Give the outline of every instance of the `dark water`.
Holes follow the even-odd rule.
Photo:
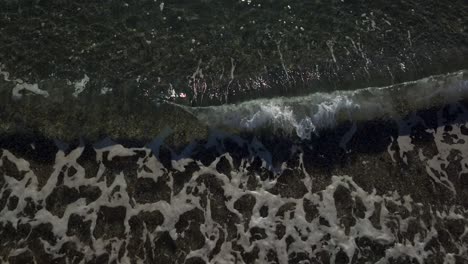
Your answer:
[[[188,96],[177,101],[190,105],[211,105],[268,97],[302,95],[320,91],[349,90],[374,86],[385,86],[467,68],[468,37],[466,28],[467,6],[464,0],[448,1],[405,0],[391,1],[323,1],[319,0],[195,1],[87,1],[7,0],[0,11],[0,62],[14,79],[46,86],[64,86],[67,81],[73,84],[89,78],[84,94],[112,93],[119,97],[146,97],[159,98],[184,93]]]
[[[180,124],[196,117],[210,125],[206,137],[183,144],[174,145],[174,133],[191,133],[190,127],[186,130],[166,129],[149,142],[105,139],[95,142],[84,139],[66,142],[35,135],[18,133],[1,137],[0,191],[2,261],[12,263],[113,263],[440,263],[465,263],[467,259],[467,226],[468,110],[466,72],[458,72],[394,86],[330,94],[314,94],[304,97],[252,101],[240,104],[205,108],[186,108],[194,114],[178,120]],[[301,120],[310,120],[310,126],[304,126]]]
[[[467,4],[462,1],[169,1],[45,1],[7,0],[0,8],[0,263],[356,263],[468,263],[468,125]]]

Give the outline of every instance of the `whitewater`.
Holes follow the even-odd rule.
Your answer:
[[[463,70],[454,73],[432,76],[418,80],[384,87],[372,87],[348,91],[337,91],[330,93],[315,93],[300,97],[280,97],[248,101],[236,104],[227,104],[219,106],[200,107],[196,108],[182,107],[196,116],[200,120],[212,127],[221,127],[236,130],[252,131],[267,127],[272,129],[273,133],[278,132],[287,135],[295,134],[302,139],[310,139],[312,134],[317,134],[320,130],[334,127],[337,123],[347,121],[354,122],[381,118],[392,119],[398,119],[412,111],[434,107],[452,103],[467,97],[468,93],[468,71]]]

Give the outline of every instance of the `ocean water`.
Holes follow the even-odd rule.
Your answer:
[[[165,140],[172,132],[168,130],[149,142],[123,143],[106,138],[96,142],[85,141],[65,142],[37,136],[12,135],[1,140],[0,176],[0,260],[5,263],[445,263],[466,263],[468,259],[468,100],[468,84],[466,70],[391,86],[367,88],[350,92],[318,93],[302,97],[264,99],[220,106],[198,107],[176,106],[210,127],[207,137],[174,147]]]
[[[468,8],[466,0],[210,0],[172,1],[154,0],[102,1],[0,0],[0,264],[130,264],[264,264],[467,264],[468,260]]]

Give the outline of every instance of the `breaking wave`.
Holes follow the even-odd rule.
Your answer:
[[[300,139],[309,139],[312,133],[318,133],[322,129],[330,128],[343,121],[358,121],[379,118],[395,118],[417,109],[433,107],[466,98],[468,94],[468,70],[448,74],[433,76],[418,80],[384,87],[374,87],[351,91],[338,91],[331,93],[316,93],[300,97],[281,97],[270,99],[261,99],[226,105],[194,108],[183,107],[199,119],[212,127],[219,127],[237,130],[245,130],[249,131],[268,128],[291,135],[295,133]]]

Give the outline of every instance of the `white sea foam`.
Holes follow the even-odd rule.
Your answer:
[[[75,89],[73,96],[78,97],[78,95],[84,91],[88,82],[89,82],[90,78],[85,74],[83,78],[79,81],[77,81],[73,84]]]
[[[14,87],[12,91],[12,95],[14,99],[19,99],[23,97],[23,93],[19,93],[24,90],[28,91],[35,94],[45,96],[43,97],[48,97],[49,95],[50,94],[46,91],[40,89],[38,85],[38,84],[21,83],[17,83],[15,87]]]
[[[27,83],[20,79],[11,80],[10,77],[10,73],[5,70],[4,69],[4,65],[0,63],[0,75],[3,76],[3,80],[7,82],[11,82],[16,85],[13,87],[12,92],[12,98],[15,99],[20,99],[24,96],[23,95],[22,91],[27,91],[31,93],[47,97],[50,95],[47,91],[40,89],[38,84],[36,83]]]
[[[51,232],[58,241],[53,245],[42,239],[41,246],[53,257],[62,257],[61,248],[69,242],[88,260],[109,251],[109,262],[129,263],[131,258],[126,247],[134,235],[141,236],[141,246],[148,239],[154,243],[160,232],[168,231],[173,240],[188,239],[190,230],[177,231],[176,225],[183,214],[194,209],[203,210],[203,219],[198,227],[205,240],[205,244],[188,252],[186,258],[198,256],[207,263],[234,263],[240,247],[246,253],[258,249],[258,263],[268,263],[267,252],[274,251],[280,263],[287,263],[295,253],[305,253],[311,258],[326,250],[333,263],[340,249],[350,260],[354,257],[362,257],[363,250],[370,250],[358,242],[367,239],[386,249],[384,253],[372,252],[381,255],[372,263],[390,263],[395,259],[408,256],[422,263],[432,258],[434,253],[430,247],[432,239],[437,239],[439,224],[454,219],[465,220],[466,208],[459,206],[443,209],[429,209],[412,200],[412,193],[400,194],[397,190],[384,193],[360,185],[360,170],[349,176],[341,175],[333,176],[323,189],[317,190],[311,188],[318,178],[305,170],[303,156],[299,154],[299,164],[292,167],[285,162],[275,173],[275,178],[262,180],[254,173],[259,184],[250,189],[244,188],[252,175],[247,169],[252,161],[249,154],[243,157],[239,164],[235,166],[230,153],[224,153],[206,165],[193,158],[190,149],[181,151],[189,157],[171,160],[171,168],[166,168],[156,156],[165,138],[172,132],[168,129],[145,148],[127,148],[108,139],[94,145],[96,171],[85,168],[79,158],[84,154],[84,146],[79,146],[67,154],[62,150],[58,150],[50,175],[41,187],[39,183],[39,171],[26,160],[7,150],[2,150],[0,157],[0,167],[7,161],[25,176],[21,179],[17,179],[4,170],[4,183],[0,190],[0,197],[9,191],[19,199],[15,208],[0,208],[0,225],[12,224],[17,229],[19,224],[27,223],[35,227],[41,224],[52,224]],[[454,192],[452,180],[466,176],[468,165],[468,136],[461,131],[467,122],[452,125],[450,132],[444,129],[444,121],[441,114],[438,118],[439,128],[426,131],[432,135],[436,153],[427,152],[406,138],[412,127],[417,126],[422,120],[412,116],[398,123],[400,133],[388,148],[392,167],[397,164],[396,159],[402,160],[409,156],[414,158],[407,160],[409,167],[419,151],[420,164],[426,167],[427,180]],[[100,190],[100,196],[89,202],[82,198],[70,203],[63,203],[64,211],[62,216],[44,207],[32,215],[22,214],[30,203],[43,205],[56,188],[62,186],[79,190],[94,186]],[[124,236],[108,238],[95,235],[100,211],[104,207],[123,207],[126,213],[120,224],[124,227]],[[167,183],[169,200],[137,201],[133,182],[142,179],[150,179]],[[287,170],[292,170],[296,173],[304,176],[303,183],[307,190],[302,196],[296,198],[273,192],[272,188],[282,184],[277,178]],[[226,210],[240,219],[237,225],[229,227],[230,223],[220,222],[213,218],[215,207],[211,204],[220,202],[210,198],[203,204],[201,195],[188,191],[195,188],[208,196],[222,193]],[[164,221],[153,231],[143,222],[142,233],[133,232],[129,220],[143,212],[157,212],[164,216]],[[339,188],[348,190],[353,208],[350,213],[354,222],[346,228],[340,215],[336,193]],[[81,216],[90,223],[90,241],[81,241],[79,237],[67,232],[72,214]],[[248,145],[252,156],[261,157],[263,163],[271,163],[272,155],[257,138],[247,142],[232,134],[232,140],[241,146]],[[135,168],[129,171],[113,170],[108,161],[135,156]],[[454,239],[455,246],[446,258],[446,263],[453,263],[454,255],[466,256],[468,252],[466,244],[461,240]],[[174,183],[181,176],[178,172],[186,171],[193,162],[197,165],[196,171],[190,172],[188,180],[178,192]],[[31,250],[31,245],[19,243],[15,247],[8,250],[3,261]],[[252,197],[254,203],[248,214],[243,213],[234,203],[246,195]],[[205,144],[210,147],[220,145],[224,136],[221,132],[216,134]],[[231,169],[225,173],[217,170],[222,158],[226,159]],[[252,228],[260,228],[266,232],[262,239],[254,239]],[[220,185],[218,190],[202,182],[203,177],[212,179]],[[408,211],[407,216],[391,210],[389,204],[393,204]],[[466,107],[457,104],[454,109],[461,117],[466,115]],[[306,201],[316,208],[316,215],[309,220],[311,209],[306,209]],[[449,175],[449,167],[460,167],[459,175]],[[231,227],[235,230],[236,237],[227,240],[226,235]],[[361,201],[362,215],[357,214],[357,200]],[[284,226],[284,235],[278,236],[279,224]],[[448,245],[439,244],[440,252],[449,249]],[[347,134],[342,142],[344,147],[351,136]],[[263,206],[268,208],[267,214],[260,214]],[[394,144],[398,145],[399,151],[391,151]],[[64,172],[63,183],[59,183],[60,174]],[[459,238],[466,238],[467,228]],[[409,226],[411,221],[417,224],[417,228]],[[449,143],[446,138],[453,138],[456,142]],[[285,214],[278,213],[288,207]],[[222,247],[215,252],[218,243]],[[288,115],[279,117],[288,120]],[[127,253],[119,257],[121,251]],[[413,231],[417,235],[409,236]],[[76,172],[70,173],[72,167]]]

